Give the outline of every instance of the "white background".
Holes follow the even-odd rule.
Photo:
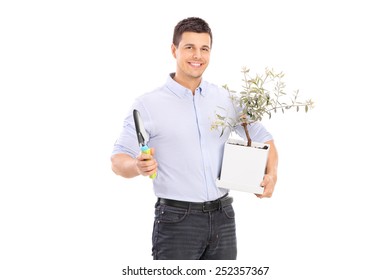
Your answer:
[[[169,53],[174,24],[188,16],[200,16],[210,23],[214,36],[211,64],[203,77],[214,84],[228,84],[237,89],[241,81],[240,67],[247,66],[255,72],[261,72],[267,66],[286,72],[287,86],[292,90],[299,89],[302,97],[315,99],[316,107],[307,114],[291,112],[263,121],[273,134],[280,156],[279,179],[273,198],[260,200],[250,194],[234,192],[239,250],[237,265],[271,266],[267,279],[388,279],[389,245],[388,162],[389,157],[388,112],[390,48],[388,29],[390,22],[384,1],[91,1],[2,1],[0,5],[0,159],[1,279],[124,279],[120,270],[128,265],[155,266],[151,259],[151,235],[154,198],[149,178],[125,179],[115,176],[110,169],[110,153],[134,97],[163,84],[168,74],[175,70],[175,61]]]

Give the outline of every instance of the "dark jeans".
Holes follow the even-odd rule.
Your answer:
[[[158,260],[235,260],[237,255],[236,237],[235,216],[232,204],[213,211],[205,211],[180,208],[164,205],[156,205],[153,233],[153,259]]]

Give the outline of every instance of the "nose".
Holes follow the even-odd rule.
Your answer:
[[[201,56],[201,51],[198,49],[194,49],[193,54],[194,59],[199,59]]]

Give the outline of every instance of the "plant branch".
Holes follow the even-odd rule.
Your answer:
[[[301,102],[298,98],[299,90],[295,90],[289,103],[284,100],[289,96],[285,91],[286,85],[283,80],[284,76],[284,72],[276,72],[272,69],[266,68],[262,75],[257,74],[253,79],[249,73],[251,71],[244,66],[241,71],[243,73],[242,86],[241,90],[238,95],[235,95],[236,91],[230,90],[227,85],[223,86],[228,92],[231,100],[233,104],[234,112],[226,112],[222,115],[217,114],[217,118],[212,125],[212,129],[222,129],[221,137],[227,127],[232,132],[239,124],[243,126],[249,147],[252,143],[248,129],[248,125],[261,120],[266,113],[270,119],[272,111],[276,113],[279,108],[283,112],[294,107],[299,111],[299,107],[305,107],[305,112],[314,107],[314,102],[310,99],[305,102]]]
[[[248,129],[248,124],[245,122],[241,124],[244,128],[245,133],[247,140],[247,146],[250,147],[252,143],[251,137],[250,137]]]

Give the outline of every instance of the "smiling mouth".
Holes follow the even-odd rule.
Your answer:
[[[200,63],[189,62],[190,65],[194,67],[200,67],[204,64]]]

